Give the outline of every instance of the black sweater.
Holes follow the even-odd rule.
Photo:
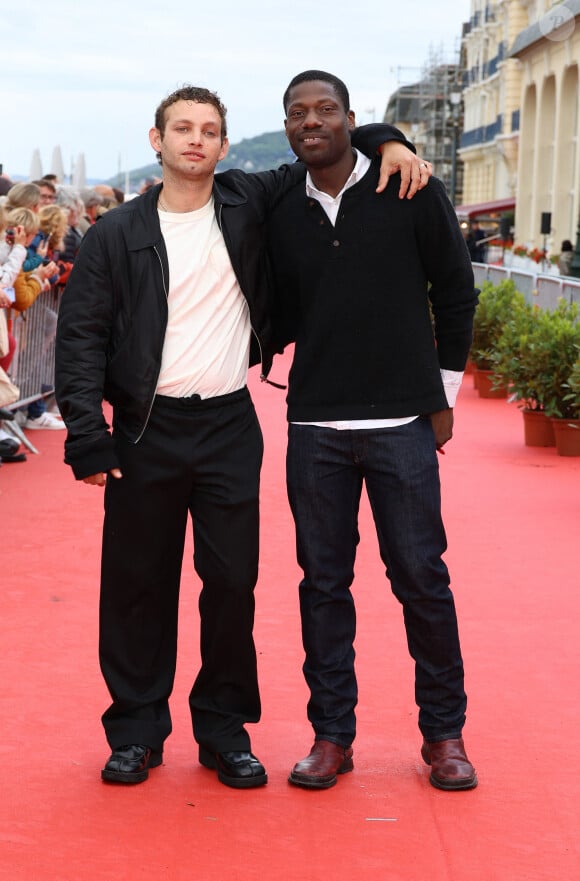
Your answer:
[[[319,421],[402,417],[433,412],[448,407],[439,368],[463,371],[471,343],[473,316],[477,299],[470,260],[456,217],[441,182],[435,178],[411,200],[398,200],[399,176],[393,177],[384,193],[377,196],[378,164],[376,160],[362,180],[345,192],[334,228],[318,201],[307,197],[301,185],[293,189],[275,209],[270,228],[270,247],[276,292],[275,331],[280,346],[295,340],[295,352],[289,380],[288,413],[289,421]]]

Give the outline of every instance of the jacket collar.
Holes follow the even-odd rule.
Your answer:
[[[137,250],[158,245],[162,237],[158,214],[157,205],[162,184],[156,184],[139,197],[128,204],[128,208],[136,217],[136,222],[132,224],[127,233],[126,239],[129,250]],[[214,177],[213,191],[216,215],[222,205],[234,207],[245,204],[248,198],[241,192],[231,186],[233,182],[228,171]]]
[[[126,238],[127,246],[130,251],[158,245],[162,238],[161,231],[157,209],[157,205],[161,184],[153,186],[143,194],[127,204],[127,210],[133,219],[126,232]]]

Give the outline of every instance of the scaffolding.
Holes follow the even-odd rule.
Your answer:
[[[432,162],[435,175],[443,181],[454,203],[461,204],[463,187],[463,164],[456,154],[463,125],[463,103],[461,95],[463,72],[462,55],[460,50],[459,61],[452,62],[445,60],[443,51],[431,50],[429,59],[416,82],[400,86],[390,99],[384,117],[385,121],[407,130],[419,153]]]

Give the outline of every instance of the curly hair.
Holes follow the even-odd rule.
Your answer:
[[[162,139],[164,137],[166,122],[166,112],[168,108],[179,101],[183,101],[204,104],[209,104],[215,108],[220,116],[221,124],[221,138],[223,142],[227,135],[227,125],[226,121],[227,109],[217,94],[205,88],[186,84],[166,97],[161,103],[155,111],[155,127],[160,133]],[[161,163],[161,155],[156,153],[157,160]]]
[[[66,232],[68,225],[68,219],[67,212],[60,207],[55,205],[41,207],[38,215],[40,231],[48,237],[48,245],[50,249],[56,249],[61,244]]]

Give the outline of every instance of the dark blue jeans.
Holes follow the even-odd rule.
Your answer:
[[[405,426],[383,429],[343,430],[290,424],[287,463],[288,494],[296,526],[298,562],[305,574],[299,589],[305,659],[303,670],[311,694],[307,714],[317,736],[347,747],[355,737],[356,676],[354,668],[355,608],[351,592],[357,543],[359,502],[364,479],[376,526],[380,552],[394,594],[402,605],[409,651],[415,662],[415,697],[419,710],[419,727],[425,738],[433,742],[460,736],[465,720],[466,699],[455,607],[443,554],[447,545],[441,517],[439,472],[431,421],[422,417]]]

